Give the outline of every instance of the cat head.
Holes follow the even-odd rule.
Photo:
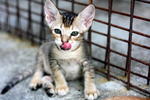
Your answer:
[[[81,42],[83,38],[83,33],[87,31],[90,27],[92,24],[93,20],[95,16],[95,8],[92,4],[88,5],[85,9],[78,14],[79,15],[72,13],[68,12],[64,13],[60,13],[53,3],[52,4],[51,0],[46,0],[44,8],[45,14],[45,19],[49,27],[52,31],[52,34],[54,38],[55,42],[57,46],[60,50],[72,50],[70,51],[77,49],[80,45]]]

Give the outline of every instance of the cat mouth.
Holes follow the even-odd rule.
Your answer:
[[[60,44],[60,48],[63,50],[70,50],[72,46],[71,43],[68,42],[64,42],[64,44],[63,42],[61,46]]]

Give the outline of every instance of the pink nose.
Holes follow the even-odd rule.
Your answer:
[[[71,44],[69,42],[64,42],[61,46],[60,45],[61,49],[65,50],[69,50],[71,48]]]

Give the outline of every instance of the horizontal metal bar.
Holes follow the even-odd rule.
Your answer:
[[[134,72],[132,70],[130,73],[136,76],[141,77],[145,79],[150,79],[150,77],[145,76]],[[118,66],[111,63],[110,64],[111,66],[121,70],[125,72],[126,74],[126,69]]]
[[[148,34],[147,34],[133,30],[132,33],[133,33],[146,37],[150,38],[150,35]],[[126,31],[131,31],[129,29],[118,25],[112,24],[110,25],[112,26]],[[102,23],[108,25],[108,22],[103,21],[98,19],[94,19],[94,21]]]
[[[150,66],[150,63],[143,61],[133,57],[131,57],[131,60],[141,63],[145,65]],[[87,41],[86,39],[85,41],[92,44],[101,48],[106,49],[106,47],[96,43]],[[115,53],[124,57],[126,57],[128,56],[124,54],[119,52],[112,49],[109,50],[114,53]]]
[[[148,46],[143,45],[132,41],[131,44],[138,46],[143,48],[150,49],[150,47]],[[130,41],[128,41],[124,39],[119,38],[111,35],[110,37],[117,40],[128,43]],[[93,32],[104,36],[106,36],[108,35],[102,32],[99,32],[94,30],[90,30]]]
[[[112,14],[113,13],[126,16],[128,17],[132,16],[130,14],[122,12],[112,10]],[[150,19],[148,18],[141,17],[139,16],[133,15],[133,19],[134,18],[146,21],[150,21]],[[108,9],[107,8],[97,7],[96,8],[104,11],[108,11]]]
[[[132,74],[136,76],[141,77],[145,79],[150,79],[150,77],[145,76],[134,72],[132,70],[131,73]],[[111,66],[121,70],[125,72],[126,74],[126,69],[120,66],[115,65],[111,63],[110,64]],[[95,57],[92,57],[92,59],[93,59],[100,62],[105,64],[106,62]]]
[[[133,33],[143,36],[150,38],[150,35],[142,33],[143,32],[138,32],[133,30]],[[114,24],[111,24],[111,26],[119,28],[125,30],[125,31],[129,31],[129,29],[124,27],[119,26]],[[108,22],[102,21],[103,20],[93,19],[97,22],[98,22],[108,25]],[[29,10],[28,9],[20,8],[20,10],[25,11],[25,12]],[[39,13],[35,12],[32,11],[32,13],[36,15],[41,15]],[[70,11],[62,8],[58,8],[61,10],[66,11]],[[15,6],[10,4],[9,6],[13,7],[17,7]]]
[[[141,47],[146,49],[150,49],[150,46],[143,45],[132,41],[131,44],[133,44],[133,45]],[[124,39],[118,38],[119,37],[112,36],[111,38],[122,41],[127,43],[130,42]]]
[[[23,8],[19,7],[19,10],[24,12],[28,12],[28,9]],[[42,14],[37,12],[31,11],[31,13],[37,15],[38,16]],[[16,8],[16,6],[12,4],[9,4],[10,7]],[[2,3],[4,3],[3,1]]]
[[[89,43],[101,48],[106,49],[106,47],[98,44],[91,41],[85,40],[85,42]]]
[[[148,91],[139,87],[134,85],[130,83],[130,87],[134,88],[141,91],[142,92],[149,94],[150,94],[150,91]],[[125,84],[127,84],[127,82],[123,80],[118,78],[118,77],[111,75],[110,76],[110,77],[120,81],[124,83]],[[95,70],[98,72],[103,73],[101,74],[107,75],[107,73],[97,68]]]
[[[132,70],[131,72],[132,74],[136,76],[141,77],[145,79],[150,79],[150,77],[145,76],[134,72]]]
[[[70,12],[70,10],[67,10],[63,8],[57,8],[60,10]]]
[[[113,10],[112,9],[112,13],[118,14],[130,17],[131,15],[127,13],[117,11]],[[134,18],[146,21],[150,21],[150,18],[146,18],[134,15],[133,14],[133,18]],[[96,6],[96,9],[103,10],[103,11],[107,11],[108,13],[109,9],[107,8],[105,8]],[[74,3],[85,6],[89,5],[87,4],[85,4],[77,1],[74,1]],[[70,2],[72,0],[62,0],[65,1],[69,1]]]
[[[150,94],[150,91],[148,91],[144,89],[143,89],[138,86],[131,84],[130,85],[130,86],[136,89],[148,94]],[[149,97],[150,97],[150,96],[149,95]]]
[[[10,26],[12,29],[16,29],[20,32],[22,33],[26,33],[28,32],[31,33],[27,35],[34,37],[33,38],[36,40],[37,39],[39,39],[39,38],[38,34],[34,34],[29,32],[28,30],[26,31],[25,31],[21,29],[20,30],[16,27],[10,25]],[[26,37],[25,39],[27,39]],[[44,38],[43,37],[43,39],[44,39]]]
[[[126,16],[130,17],[132,15],[125,13],[121,12],[112,10],[112,13],[114,13]],[[139,16],[133,15],[134,18],[139,19],[146,21],[150,21],[150,19],[148,18],[141,17]],[[108,8],[96,7],[96,8],[101,10],[108,11],[109,9]],[[80,2],[74,1],[74,3],[81,5],[87,6],[85,5],[88,5]],[[41,2],[33,0],[31,1],[39,4],[41,4]],[[71,2],[71,0],[64,0],[62,1],[67,1]],[[145,2],[143,1],[145,0],[138,0],[136,1],[140,1]],[[0,3],[5,3],[1,1],[0,1]],[[146,2],[149,3],[149,1],[144,1]]]
[[[120,81],[126,84],[128,83],[124,80],[120,79],[117,77],[110,74],[110,77]],[[101,73],[105,75],[107,75],[107,73],[97,68],[95,68],[96,71]]]
[[[150,4],[150,1],[148,0],[135,0],[137,1]]]
[[[40,1],[34,0],[32,0],[30,1],[40,5],[43,3]]]
[[[106,62],[102,60],[92,56],[92,59],[102,63],[105,64]]]

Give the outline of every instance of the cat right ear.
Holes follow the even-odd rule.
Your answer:
[[[82,31],[84,31],[84,32],[88,30],[92,24],[93,20],[95,16],[95,6],[91,4],[87,6],[84,10],[79,13],[77,18],[78,26],[79,24],[81,28],[82,26]]]
[[[53,26],[52,25],[56,20],[57,19],[60,17],[60,14],[58,10],[52,2],[51,0],[46,0],[44,8],[45,15],[45,19],[49,27]]]

